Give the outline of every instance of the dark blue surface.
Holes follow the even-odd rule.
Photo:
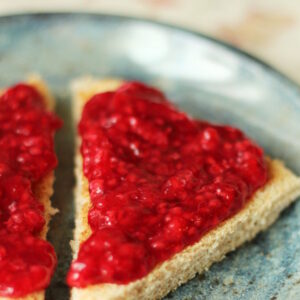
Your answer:
[[[156,23],[130,18],[83,14],[52,14],[48,15],[27,15],[0,18],[0,87],[24,79],[28,73],[39,72],[48,82],[57,97],[57,111],[65,120],[65,127],[59,134],[57,140],[57,149],[60,161],[55,188],[54,203],[62,212],[54,218],[51,226],[50,237],[56,248],[59,258],[59,266],[52,284],[47,294],[47,299],[64,300],[68,298],[68,290],[64,284],[64,278],[70,259],[69,241],[72,235],[73,218],[72,189],[74,182],[72,172],[73,143],[68,85],[73,78],[87,74],[104,77],[119,77],[142,80],[159,86],[182,108],[194,116],[216,121],[237,125],[258,141],[269,155],[281,158],[296,172],[300,175],[300,143],[299,139],[300,125],[300,94],[298,88],[287,79],[269,67],[230,47],[192,32]],[[251,243],[228,255],[224,261],[215,265],[202,276],[198,276],[167,297],[171,299],[300,299],[300,203],[299,201],[283,213],[280,219],[266,232],[261,234]]]

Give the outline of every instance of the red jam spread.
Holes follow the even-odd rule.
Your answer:
[[[56,256],[53,248],[50,244],[39,237],[45,223],[43,204],[35,196],[35,188],[46,175],[56,167],[57,161],[54,151],[53,138],[54,133],[62,124],[58,118],[46,110],[44,99],[33,87],[25,84],[18,84],[7,90],[0,98],[0,297],[21,297],[33,292],[44,289],[50,282],[56,263]]]
[[[156,266],[190,245],[200,240],[203,235],[242,209],[246,202],[256,190],[267,182],[267,167],[262,149],[244,135],[240,130],[227,126],[221,126],[202,121],[192,119],[184,113],[177,110],[160,91],[138,82],[128,82],[115,91],[95,95],[85,106],[79,126],[79,132],[82,138],[81,153],[83,157],[83,171],[89,182],[89,190],[92,206],[88,214],[88,221],[93,234],[81,244],[77,259],[72,264],[67,279],[69,286],[84,287],[90,284],[103,283],[125,284],[145,276]]]

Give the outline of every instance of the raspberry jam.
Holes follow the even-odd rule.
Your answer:
[[[57,161],[54,151],[53,134],[63,124],[54,114],[47,112],[43,98],[33,87],[25,84],[18,84],[5,92],[0,98],[0,297],[21,297],[30,293],[44,289],[50,282],[56,263],[56,257],[53,247],[47,242],[38,237],[45,224],[44,207],[35,196],[35,188],[44,177],[57,166]]]
[[[194,120],[171,105],[160,91],[137,82],[128,82],[115,91],[95,95],[85,106],[79,126],[79,132],[82,138],[81,153],[83,157],[83,171],[89,182],[89,190],[92,206],[88,214],[88,221],[93,234],[81,244],[77,259],[72,264],[67,279],[69,286],[84,287],[90,284],[103,283],[125,284],[147,275],[153,268],[178,252],[200,240],[203,235],[242,209],[246,202],[256,190],[267,182],[267,167],[262,149],[246,137],[240,130],[227,126],[214,125],[204,121]]]

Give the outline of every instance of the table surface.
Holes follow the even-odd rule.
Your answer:
[[[223,0],[100,0],[49,0],[45,1],[35,0],[20,0],[16,1],[6,0],[0,0],[0,15],[5,15],[15,13],[49,11],[86,11],[95,13],[99,12],[113,14],[138,16],[163,21],[199,31],[209,35],[226,41],[251,53],[269,63],[295,81],[300,85],[300,0],[233,0],[229,1]]]

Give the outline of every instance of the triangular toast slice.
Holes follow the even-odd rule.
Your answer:
[[[40,237],[45,240],[47,239],[47,234],[49,227],[49,223],[52,216],[58,212],[58,210],[52,207],[50,199],[53,193],[53,185],[55,178],[54,171],[52,171],[38,183],[33,191],[36,198],[43,204],[44,208],[44,212],[45,224],[42,231],[40,233]],[[50,111],[54,110],[55,103],[54,99],[47,86],[45,82],[37,75],[32,75],[24,82],[34,87],[42,96],[45,101],[47,109]],[[0,295],[0,300],[7,300],[11,299],[22,300],[41,300],[45,299],[45,290],[35,292],[23,297],[12,298],[10,297],[1,297]],[[0,93],[0,96],[5,90],[4,88]]]
[[[195,274],[204,272],[215,262],[222,260],[227,253],[235,249],[245,242],[251,240],[260,232],[268,228],[278,217],[281,211],[285,208],[300,195],[300,179],[285,167],[283,163],[277,160],[266,159],[269,171],[269,180],[263,188],[259,189],[239,212],[207,233],[197,242],[158,265],[145,277],[126,284],[114,284],[108,283],[91,285],[84,288],[72,288],[71,295],[71,300],[87,299],[91,300],[142,299],[160,299],[171,291],[195,276]],[[76,209],[74,239],[72,245],[75,259],[78,253],[80,244],[90,236],[91,232],[87,219],[88,211],[91,206],[87,179],[83,176],[82,165],[82,159],[79,152],[80,140],[78,137],[76,156],[76,176],[77,184],[75,192],[75,205]],[[122,84],[123,80],[101,80],[90,78],[82,78],[74,82],[72,86],[74,117],[76,125],[80,119],[83,107],[90,98],[97,93],[115,90]]]

